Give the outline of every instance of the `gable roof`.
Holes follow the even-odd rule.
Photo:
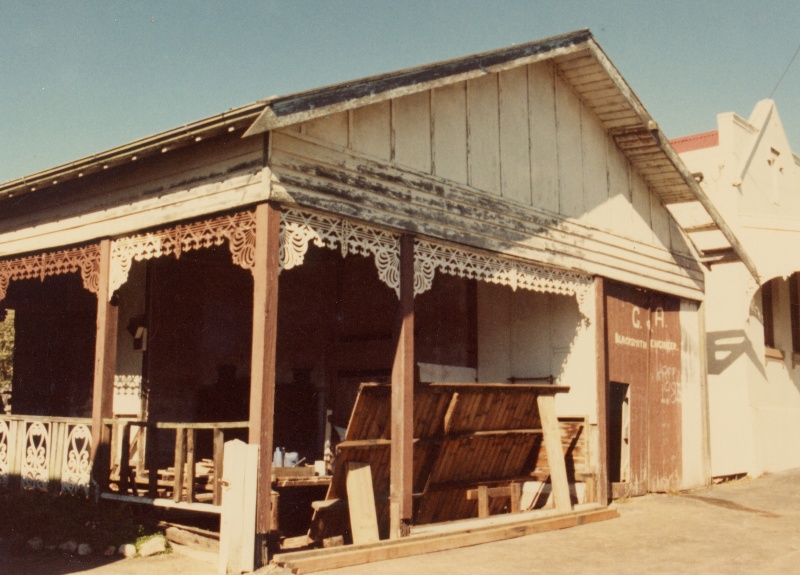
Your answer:
[[[712,222],[711,227],[720,232],[726,243],[725,251],[741,261],[757,280],[758,274],[755,266],[734,234],[630,87],[599,46],[588,29],[516,46],[374,76],[268,100],[262,113],[247,131],[246,136],[257,134],[327,115],[408,95],[537,62],[550,61],[598,119],[627,159],[665,206],[680,204],[699,203]],[[674,211],[673,215],[680,226],[681,220]],[[694,247],[705,257],[696,242]],[[716,251],[708,257],[719,258]]]
[[[630,87],[599,46],[588,29],[538,41],[374,76],[261,101],[80,160],[0,185],[0,199],[22,193],[28,193],[74,178],[178,147],[190,145],[195,141],[225,131],[246,130],[244,138],[319,117],[537,62],[550,61],[595,115],[629,161],[665,206],[698,201],[746,267],[757,277],[756,269],[734,235]]]

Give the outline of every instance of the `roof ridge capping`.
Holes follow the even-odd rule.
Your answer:
[[[298,93],[269,99],[263,112],[245,133],[245,137],[326,115],[397,97],[408,95],[510,68],[552,58],[587,48],[590,43],[597,46],[590,29],[583,29],[569,33],[527,43],[371,76]]]

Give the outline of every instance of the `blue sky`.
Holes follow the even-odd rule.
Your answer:
[[[0,0],[0,182],[18,178],[263,98],[543,38],[588,27],[669,138],[715,129],[717,113],[733,111],[747,118],[758,100],[768,97],[800,43],[800,1],[594,1],[430,0],[426,1],[378,0],[282,1]],[[774,97],[795,152],[800,152],[800,56],[787,73]]]

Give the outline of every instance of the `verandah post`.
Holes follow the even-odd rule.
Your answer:
[[[92,409],[92,439],[90,455],[92,466],[92,475],[99,491],[102,492],[107,487],[110,464],[110,435],[103,423],[103,419],[112,417],[113,401],[113,382],[116,364],[118,311],[110,302],[110,284],[111,240],[105,239],[100,241],[99,285],[97,296],[96,340],[94,370]]]
[[[271,486],[274,410],[278,297],[279,252],[280,242],[280,209],[271,203],[263,203],[256,207],[256,231],[255,262],[253,270],[254,282],[253,325],[249,426],[249,443],[260,446],[256,502],[256,566],[267,563],[266,548],[267,536],[271,529]]]
[[[413,449],[413,397],[414,375],[414,235],[406,234],[400,238],[400,299],[395,336],[396,347],[391,379],[391,459],[390,482],[390,538],[398,538],[408,534],[412,517]]]
[[[598,432],[598,472],[596,490],[597,502],[603,505],[607,505],[609,500],[607,428],[608,416],[609,389],[608,374],[608,357],[606,337],[606,283],[604,277],[596,276],[594,280],[595,306],[595,319],[594,323],[596,343],[597,400]]]

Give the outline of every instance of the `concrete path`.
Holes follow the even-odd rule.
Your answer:
[[[800,574],[800,469],[760,477],[755,480],[744,480],[676,495],[652,495],[614,504],[621,514],[620,518],[591,525],[461,549],[323,572],[324,575],[524,575],[675,574]],[[181,548],[169,556],[119,561],[104,565],[54,556],[35,558],[0,556],[0,573],[48,575],[84,574],[97,575],[174,575],[186,573],[209,575],[216,573],[216,555]]]
[[[652,495],[615,504],[621,518],[590,525],[461,549],[343,569],[321,572],[326,575],[443,575],[460,574],[481,575],[546,574],[550,575],[651,574],[800,574],[800,469],[674,495]]]

